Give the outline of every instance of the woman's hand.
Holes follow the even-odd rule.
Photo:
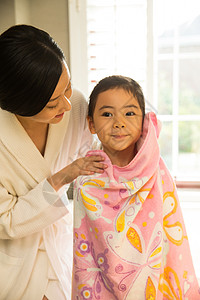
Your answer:
[[[70,182],[80,175],[90,175],[96,173],[103,173],[105,168],[108,167],[102,162],[104,159],[102,156],[98,155],[94,155],[92,156],[91,156],[80,158],[76,160],[70,165],[69,166],[72,170],[71,169],[74,178],[71,180],[70,181]]]
[[[107,167],[108,166],[103,163],[104,159],[102,156],[98,155],[94,155],[86,157],[80,158],[76,160],[69,165],[67,166],[57,173],[53,175],[47,179],[52,186],[56,191],[60,189],[62,186],[71,182],[75,179],[80,175],[91,175],[95,173],[103,173]]]

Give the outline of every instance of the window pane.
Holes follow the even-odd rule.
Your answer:
[[[88,54],[88,75],[89,79],[88,86],[88,93],[90,93],[95,84],[101,79],[106,76],[115,74],[119,74],[131,77],[140,83],[144,87],[144,83],[146,79],[146,0],[117,0],[113,1],[87,0],[87,32]]]
[[[120,74],[120,73],[131,77],[138,81],[144,79],[145,73],[145,64],[143,60],[146,56],[146,17],[144,14],[144,6],[142,5],[142,1],[140,1],[140,5],[136,4],[133,6],[133,0],[131,5],[125,5],[122,1],[120,2],[124,4],[116,7],[116,64],[116,73]]]
[[[180,35],[180,52],[183,53],[199,53],[200,51],[200,15],[196,16],[198,17],[195,17],[191,20],[187,21],[181,25],[180,25],[179,29]],[[199,11],[200,9],[200,4],[199,6]]]
[[[180,97],[179,102],[179,113],[182,114],[200,114],[200,86],[199,82],[200,70],[200,59],[183,59],[181,60],[180,61],[180,77],[179,84],[180,88],[179,97]]]
[[[172,30],[167,30],[160,35],[159,34],[158,45],[158,54],[172,54],[174,50],[174,44],[173,46],[174,36],[174,31]]]
[[[156,0],[155,17],[155,36],[157,36],[155,45],[157,46],[156,59],[156,72],[157,77],[156,88],[156,98],[155,102],[157,105],[158,113],[165,122],[173,120],[170,143],[173,140],[172,147],[166,147],[167,134],[161,145],[161,152],[166,158],[170,157],[169,163],[171,163],[170,168],[174,175],[178,178],[185,176],[185,180],[199,180],[200,176],[200,165],[199,149],[196,145],[197,143],[196,138],[200,140],[199,134],[200,128],[198,128],[200,120],[200,86],[199,82],[200,66],[200,0],[166,0]],[[193,135],[197,131],[196,137]],[[171,151],[167,155],[166,151]],[[165,131],[162,134],[164,137]]]
[[[171,171],[172,169],[172,122],[162,122],[162,126],[160,135],[159,140],[160,147],[161,151],[161,155],[165,162],[167,166]]]
[[[183,178],[183,174],[188,177],[190,176],[192,178],[199,177],[200,163],[200,121],[180,121],[179,124],[179,145],[178,166],[178,170],[179,176],[181,173]]]
[[[98,7],[103,6],[111,6],[115,5],[115,0],[87,0],[87,5],[90,6],[94,5],[96,6],[100,6]]]
[[[173,97],[172,95],[173,87],[172,83],[173,73],[173,64],[171,60],[167,60],[165,61],[158,61],[158,113],[161,114],[172,114],[172,101]]]

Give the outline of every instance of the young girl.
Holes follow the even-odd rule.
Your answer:
[[[110,299],[142,300],[165,299],[182,299],[195,300],[200,299],[199,289],[193,266],[187,237],[174,183],[160,155],[158,143],[159,129],[159,124],[154,113],[145,114],[144,96],[140,87],[135,81],[129,78],[120,76],[111,76],[100,81],[91,93],[89,106],[88,121],[91,134],[97,134],[103,150],[90,151],[87,155],[99,154],[103,156],[108,167],[103,174],[96,174],[85,177],[78,177],[75,184],[74,250],[73,283],[72,299]]]

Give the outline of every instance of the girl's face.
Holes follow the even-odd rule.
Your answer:
[[[96,133],[98,137],[102,144],[104,150],[107,154],[114,153],[121,151],[128,150],[133,151],[135,144],[138,140],[141,135],[142,129],[142,112],[139,105],[137,100],[132,94],[121,88],[116,88],[105,91],[99,94],[97,100],[93,116],[93,118],[88,118],[88,122],[91,133],[94,134]]]
[[[63,71],[61,75],[57,85],[53,93],[51,98],[44,108],[37,114],[33,116],[29,117],[27,117],[17,116],[19,120],[22,119],[27,122],[32,121],[43,123],[51,124],[55,124],[61,121],[65,112],[70,110],[71,108],[71,104],[69,100],[72,94],[72,91],[70,77],[69,71],[66,63],[64,61],[63,64]]]

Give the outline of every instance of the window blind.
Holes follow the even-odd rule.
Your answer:
[[[137,0],[133,1],[127,0],[108,0],[104,1],[100,0],[87,0],[87,27],[88,71],[88,78],[89,92],[98,81],[104,77],[115,74],[119,74],[132,77],[145,87],[146,73],[146,1],[142,0]]]

